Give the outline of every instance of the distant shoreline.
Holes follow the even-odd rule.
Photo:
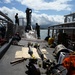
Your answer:
[[[46,30],[47,30],[47,28],[41,28],[39,29]]]

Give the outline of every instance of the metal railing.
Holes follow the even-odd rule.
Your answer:
[[[50,26],[48,28],[48,36],[51,34],[53,38],[55,33],[57,35],[59,31],[59,30],[63,30],[61,31],[64,32],[68,34],[68,37],[69,35],[71,40],[75,40],[75,22],[71,22],[69,23],[65,23],[56,25]],[[52,30],[52,33],[50,33],[50,30]],[[54,32],[54,30],[55,30],[55,31]]]

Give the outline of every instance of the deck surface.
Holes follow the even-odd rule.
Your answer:
[[[15,55],[16,51],[22,51],[22,47],[25,46],[23,47],[27,47],[28,42],[32,42],[33,44],[38,43],[39,43],[41,49],[44,48],[47,50],[48,54],[46,54],[47,58],[50,59],[54,60],[54,58],[52,54],[52,53],[54,50],[54,48],[52,48],[48,47],[48,45],[46,41],[39,39],[34,39],[36,40],[23,38],[22,39],[19,43],[18,42],[19,46],[11,45],[5,54],[0,61],[0,75],[28,75],[24,72],[27,71],[26,65],[28,64],[29,60],[29,59],[26,60],[20,63],[13,65],[10,64],[11,61],[15,60]],[[45,72],[45,70],[41,68],[40,67],[41,72]],[[39,62],[40,61],[41,62],[40,58],[38,61]],[[43,75],[47,75],[45,74],[40,74]],[[64,75],[64,74],[63,73],[63,75]]]
[[[28,64],[28,59],[23,62],[19,63],[15,65],[11,65],[10,62],[14,60],[15,60],[15,55],[16,51],[21,51],[22,50],[22,46],[19,46],[11,45],[5,54],[0,61],[0,75],[28,75],[26,74],[25,73],[26,69],[27,71],[26,64]],[[38,43],[39,43],[41,48],[45,47],[49,53],[50,54],[45,55],[50,59],[52,58],[53,60],[52,51],[53,53],[53,49],[51,48],[46,47],[47,44],[48,43],[43,40],[37,40],[39,39],[35,40],[31,39],[33,40],[31,40],[23,38],[19,43],[19,45],[24,45],[26,48],[29,41],[30,43],[30,40],[33,44]],[[45,75],[44,73],[43,75]]]

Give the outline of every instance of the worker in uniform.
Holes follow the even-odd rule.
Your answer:
[[[16,13],[15,18],[15,23],[18,24],[19,27],[19,22],[18,13]]]
[[[38,23],[36,23],[36,29],[35,27],[37,34],[37,38],[40,39],[40,25],[39,27]]]

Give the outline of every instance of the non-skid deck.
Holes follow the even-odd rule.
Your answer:
[[[27,47],[28,42],[30,42],[30,40],[26,39],[28,40],[23,39],[19,42],[19,46],[11,45],[5,54],[0,61],[0,75],[28,75],[24,72],[27,70],[26,65],[26,63],[27,65],[29,60],[28,59],[22,62],[15,65],[11,65],[10,62],[14,60],[15,60],[15,55],[16,51],[21,51],[23,46],[26,47]],[[52,48],[47,47],[47,42],[43,41],[45,40],[40,40],[36,39],[38,40],[33,41],[35,40],[31,41],[33,44],[38,43],[39,43],[41,48],[46,48],[46,49],[49,53],[45,55],[50,59],[54,59],[54,56],[53,58],[52,53],[54,49]],[[42,69],[41,71],[43,71]],[[43,75],[45,75],[44,73]],[[39,60],[38,59],[38,61],[39,61]]]

